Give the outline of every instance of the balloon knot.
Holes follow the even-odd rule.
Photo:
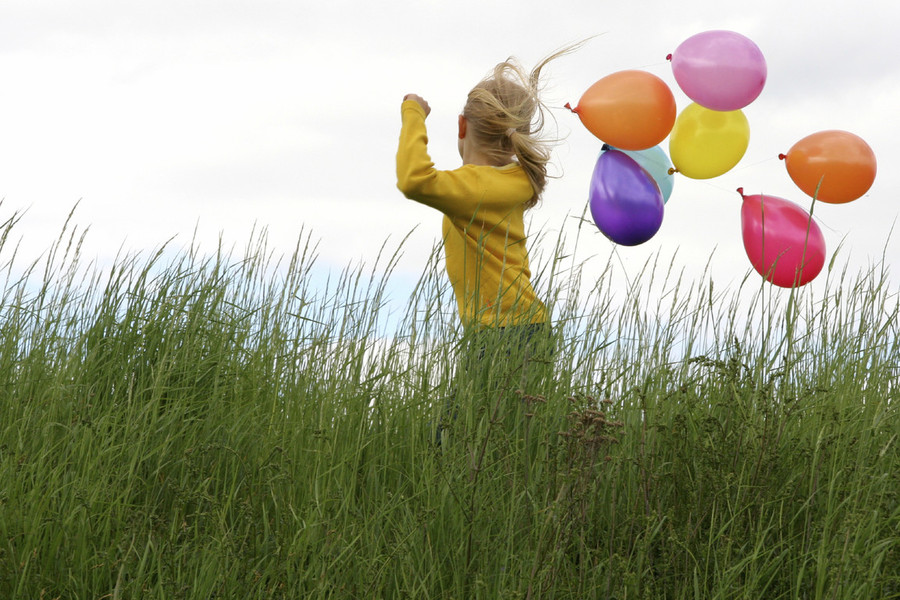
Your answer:
[[[577,113],[576,109],[573,109],[570,104],[571,103],[566,103],[564,106],[564,107],[574,113]]]
[[[744,188],[742,187],[738,187],[736,191],[743,197],[744,195]]]
[[[671,53],[667,55],[666,58],[667,61],[671,61],[673,57],[673,56]]]
[[[668,172],[669,175],[672,175],[679,171],[676,170],[678,169],[673,168],[669,168],[667,172]]]
[[[778,155],[778,158],[781,160],[785,160],[787,157],[787,155],[782,153]]]

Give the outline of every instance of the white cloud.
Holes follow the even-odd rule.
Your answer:
[[[589,177],[600,145],[561,104],[573,103],[592,82],[617,69],[644,68],[664,78],[678,94],[666,57],[686,37],[707,29],[727,28],[743,32],[761,45],[769,65],[769,81],[760,99],[745,110],[751,123],[751,146],[742,164],[721,178],[701,182],[679,177],[661,232],[643,247],[617,250],[622,263],[638,265],[656,251],[675,252],[688,264],[703,264],[715,250],[714,270],[723,280],[740,279],[749,267],[740,240],[738,186],[807,203],[776,157],[796,140],[817,130],[839,128],[859,133],[876,151],[881,171],[868,197],[847,205],[815,208],[832,249],[842,240],[863,262],[882,251],[890,225],[898,216],[895,142],[900,125],[892,116],[900,102],[899,43],[891,30],[900,9],[886,0],[853,12],[810,10],[772,0],[739,5],[711,1],[680,7],[662,1],[614,4],[580,1],[552,7],[530,0],[516,7],[472,1],[396,3],[252,1],[248,0],[133,3],[94,0],[75,4],[33,0],[0,5],[0,81],[4,82],[3,109],[0,113],[0,195],[6,198],[0,215],[19,207],[32,207],[23,224],[30,248],[43,249],[55,238],[54,224],[82,197],[75,220],[92,226],[88,247],[103,255],[113,255],[121,245],[155,247],[175,234],[187,244],[196,228],[214,246],[219,235],[240,241],[254,224],[269,228],[271,241],[290,251],[302,224],[322,239],[322,257],[335,265],[377,251],[386,236],[401,237],[418,225],[402,267],[413,273],[439,234],[439,215],[403,199],[394,186],[394,156],[402,94],[414,91],[427,96],[434,110],[429,120],[432,156],[441,168],[456,167],[455,123],[467,90],[496,62],[513,53],[529,65],[561,45],[601,33],[577,53],[558,60],[548,69],[550,102],[566,140],[555,152],[563,178],[553,182],[533,222],[547,228],[569,228],[585,206]],[[608,256],[613,247],[595,231],[582,240],[584,255]],[[900,258],[895,240],[888,253],[896,271]]]

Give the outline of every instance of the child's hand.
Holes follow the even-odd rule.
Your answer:
[[[427,118],[431,110],[430,107],[425,99],[415,94],[406,94],[403,99],[404,101],[409,100],[413,100],[417,102],[423,109]]]

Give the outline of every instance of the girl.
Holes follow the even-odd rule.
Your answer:
[[[425,121],[431,110],[426,100],[415,94],[406,95],[401,106],[402,122],[397,159],[398,188],[408,197],[443,212],[443,241],[447,271],[466,333],[456,393],[492,394],[500,388],[532,392],[547,376],[539,364],[550,365],[549,312],[532,287],[523,214],[538,203],[546,184],[550,146],[539,137],[544,123],[544,107],[538,96],[541,69],[551,60],[574,49],[570,47],[547,58],[527,74],[512,58],[495,66],[491,74],[472,88],[458,121],[458,149],[464,165],[452,171],[437,170],[428,154]],[[449,404],[436,434],[439,443],[456,410]],[[499,394],[489,416],[492,423],[499,417],[503,394]]]
[[[480,82],[470,91],[458,124],[458,148],[464,166],[450,171],[437,170],[428,155],[425,120],[430,112],[429,104],[415,93],[405,96],[401,107],[402,123],[397,160],[398,188],[408,197],[443,212],[443,239],[447,270],[464,326],[482,330],[488,328],[532,328],[544,326],[548,320],[547,309],[537,297],[531,283],[524,225],[524,212],[537,204],[546,184],[549,147],[540,137],[544,108],[538,97],[540,70],[552,59],[570,50],[563,50],[546,59],[527,75],[512,59],[498,64],[490,76]]]

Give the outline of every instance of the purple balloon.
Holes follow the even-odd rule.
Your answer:
[[[659,187],[651,176],[635,160],[618,150],[610,150],[601,154],[596,163],[592,177],[589,196],[592,217],[599,230],[608,238],[615,243],[627,246],[634,246],[645,242],[653,237],[661,226],[664,212],[664,202]]]
[[[686,95],[697,104],[716,111],[729,111],[738,110],[748,105],[759,96],[766,82],[767,70],[765,58],[757,45],[751,40],[733,31],[715,30],[697,34],[682,42],[671,56],[673,74],[679,86]]]

